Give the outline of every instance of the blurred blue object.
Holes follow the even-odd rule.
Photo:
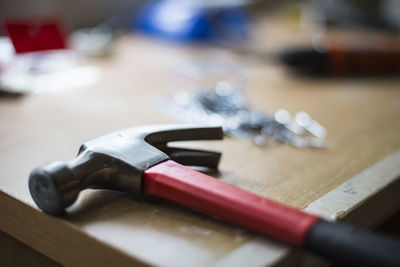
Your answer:
[[[144,6],[141,10],[133,27],[143,33],[164,39],[176,41],[190,42],[190,41],[230,43],[243,43],[249,39],[250,22],[250,18],[241,5],[207,5],[196,3],[189,3],[182,1],[167,0],[163,1],[153,2]]]

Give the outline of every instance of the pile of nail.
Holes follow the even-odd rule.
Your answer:
[[[277,110],[271,115],[261,111],[250,108],[242,88],[226,82],[218,82],[214,88],[201,91],[195,94],[190,94],[187,92],[179,92],[162,105],[167,112],[181,120],[189,122],[217,124],[223,126],[224,134],[244,139],[252,140],[256,145],[263,146],[272,143],[280,142],[289,144],[299,148],[313,147],[317,148],[321,148],[325,147],[326,129],[313,119],[304,111],[297,112],[294,117],[286,109],[281,109]]]

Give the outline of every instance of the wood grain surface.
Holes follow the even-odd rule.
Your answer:
[[[221,142],[189,142],[184,145],[202,148],[212,148],[223,153],[219,173],[213,175],[225,182],[298,208],[303,208],[357,174],[400,148],[400,86],[398,78],[372,79],[315,79],[296,76],[289,73],[279,64],[233,53],[222,48],[197,47],[159,43],[139,36],[125,36],[117,40],[112,57],[89,61],[101,70],[100,80],[93,86],[50,93],[33,94],[17,98],[0,98],[0,229],[62,265],[87,266],[108,266],[112,263],[122,267],[133,264],[176,266],[208,266],[216,263],[257,236],[239,227],[162,200],[104,190],[86,190],[62,218],[51,217],[39,211],[30,196],[27,184],[28,175],[32,169],[51,160],[69,160],[75,156],[80,144],[97,136],[116,130],[145,124],[176,123],[175,119],[170,117],[158,108],[159,99],[181,90],[195,90],[181,79],[174,69],[183,61],[192,61],[200,58],[212,61],[220,57],[240,65],[245,78],[246,92],[253,107],[269,113],[283,107],[290,112],[305,111],[328,129],[327,149],[297,149],[284,144],[270,144],[264,147],[257,147],[249,141],[227,138]],[[279,39],[272,38],[267,41],[279,47]],[[307,34],[296,34],[292,38],[299,36],[305,38]]]

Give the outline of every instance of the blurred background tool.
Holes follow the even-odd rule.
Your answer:
[[[34,52],[46,50],[67,49],[68,45],[67,45],[65,29],[60,19],[55,17],[43,17],[39,18],[9,18],[4,21],[4,25],[17,54],[30,52]]]
[[[293,49],[283,52],[280,57],[283,63],[296,72],[314,75],[351,76],[369,76],[396,75],[400,74],[400,49],[359,49],[333,48],[328,50],[306,49]]]
[[[228,1],[221,1],[215,2],[167,0],[163,1],[151,2],[138,11],[138,16],[135,20],[134,29],[149,35],[168,40],[191,42],[210,42],[227,44],[231,45],[248,41],[250,30],[250,17],[242,6],[249,2],[244,0]]]
[[[10,94],[24,94],[34,92],[56,92],[60,90],[91,85],[97,80],[98,75],[98,71],[95,67],[85,66],[82,65],[82,59],[74,50],[70,49],[69,36],[62,18],[54,16],[39,16],[35,17],[7,18],[4,21],[4,26],[9,38],[3,37],[0,44],[3,51],[0,61],[0,90]],[[97,38],[98,45],[88,51],[99,50],[104,50],[105,43]],[[109,39],[105,42],[110,42]]]

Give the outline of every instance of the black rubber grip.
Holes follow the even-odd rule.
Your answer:
[[[320,220],[313,226],[307,235],[305,245],[307,249],[336,263],[342,266],[380,266],[378,267],[392,266],[400,267],[400,241],[388,236],[367,231],[345,224]]]

